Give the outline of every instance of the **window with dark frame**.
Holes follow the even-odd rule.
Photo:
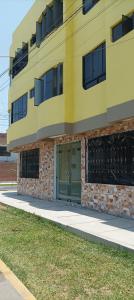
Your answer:
[[[23,47],[17,51],[15,57],[12,62],[12,71],[11,69],[12,78],[14,78],[18,73],[24,69],[28,62],[28,43],[24,43]]]
[[[9,156],[7,157],[11,156],[11,153],[7,151],[7,147],[5,146],[0,146],[0,156]]]
[[[106,43],[104,42],[92,51],[83,57],[83,87],[84,89],[88,89],[101,82],[105,80],[106,78]]]
[[[39,47],[42,41],[45,38],[55,29],[62,25],[63,23],[63,0],[53,0],[51,4],[47,6],[44,12],[42,13],[41,20],[40,20],[35,24],[37,24],[36,31],[36,41],[37,47]]]
[[[115,26],[112,28],[112,41],[114,42],[116,41],[134,29],[134,12],[133,14],[129,16],[123,15],[122,14],[122,19],[120,23],[119,23]]]
[[[55,68],[50,69],[43,77],[40,78],[43,80],[43,88],[42,99],[43,101],[59,95],[63,93],[63,64],[60,64]]]
[[[35,89],[33,87],[29,92],[29,96],[30,98],[34,98],[35,94]]]
[[[37,149],[33,149],[28,151],[24,151],[20,153],[20,178],[39,178],[39,159],[40,151],[38,147]]]
[[[85,14],[95,6],[100,0],[83,0],[83,14]]]
[[[27,93],[25,94],[18,99],[12,103],[11,114],[11,123],[13,123],[23,118],[27,115]]]
[[[130,131],[128,132],[124,132],[107,136],[100,137],[91,139],[88,140],[88,182],[91,183],[109,184],[134,186],[134,131]]]
[[[31,39],[30,42],[30,47],[32,47],[36,42],[36,34],[33,34]]]
[[[35,79],[35,104],[36,106],[45,101],[51,98],[62,94],[63,92],[63,64],[59,64],[58,66],[53,68],[48,71],[39,79]]]

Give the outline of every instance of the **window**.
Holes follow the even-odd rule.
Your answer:
[[[59,64],[56,68],[53,68],[51,69],[47,72],[39,79],[35,79],[35,105],[39,105],[42,102],[53,97],[60,95],[63,93],[63,64]]]
[[[83,14],[85,14],[93,7],[100,1],[98,0],[83,0]]]
[[[28,151],[24,151],[20,153],[20,177],[23,178],[39,178],[39,149],[35,149]]]
[[[27,115],[27,93],[26,93],[14,102],[12,103],[11,118],[11,123],[13,123],[23,118]]]
[[[123,36],[127,34],[129,32],[134,29],[134,14],[130,16],[124,16],[123,14],[122,19],[122,21],[115,26],[113,27],[112,32],[112,41],[114,42],[119,39]]]
[[[106,78],[106,45],[107,44],[103,43],[101,45],[85,56],[83,58],[83,85],[84,89],[88,89],[97,84],[105,80]]]
[[[129,132],[124,132],[107,136],[100,137],[91,139],[88,140],[88,182],[91,183],[112,184],[127,185],[134,185],[134,130]]]
[[[36,27],[36,43],[37,47],[39,47],[41,43],[42,40],[56,28],[58,28],[63,22],[63,0],[54,0],[51,4],[51,5],[46,7],[46,10],[42,13],[41,20],[38,21]]]
[[[36,42],[36,34],[33,34],[31,39],[30,42],[30,47],[32,47]]]
[[[11,155],[10,152],[7,152],[7,147],[5,146],[0,146],[0,156],[10,156]]]
[[[35,90],[36,89],[32,88],[29,93],[29,97],[32,98],[35,96]]]
[[[11,72],[12,74],[12,78],[13,78],[27,65],[28,61],[28,45],[26,42],[22,48],[17,50],[15,57],[13,60],[12,64],[12,68]]]

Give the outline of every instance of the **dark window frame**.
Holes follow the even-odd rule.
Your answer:
[[[16,76],[25,68],[28,63],[28,55],[29,50],[28,43],[24,43],[24,46],[20,49],[18,51],[13,59],[11,74],[12,74],[12,79]]]
[[[29,92],[29,97],[30,99],[35,97],[35,88],[33,87]]]
[[[11,153],[7,151],[7,147],[2,145],[0,147],[0,157],[5,157],[3,156],[10,157],[11,155]]]
[[[94,49],[85,55],[84,55],[82,59],[83,71],[83,88],[86,90],[106,80],[106,42],[103,42]],[[102,52],[101,55],[101,64],[102,72],[99,73],[99,69],[98,65],[96,65],[96,60],[95,56],[97,53],[98,59],[100,59],[100,55],[99,51]],[[98,75],[94,76],[95,71],[94,70],[96,69],[95,65],[98,67]],[[87,72],[87,67],[86,63],[90,65],[88,71],[88,75]],[[86,77],[91,77],[90,80],[87,80]],[[88,59],[88,63],[87,61]]]
[[[28,94],[26,93],[23,95],[15,101],[12,103],[11,112],[11,124],[12,124],[24,118],[25,116],[26,118],[27,112],[27,106]]]
[[[124,36],[133,30],[134,30],[134,12],[128,15],[122,15],[122,20],[117,23],[117,24],[112,27],[112,42],[116,42],[117,41]]]
[[[38,48],[45,38],[46,38],[56,29],[60,27],[63,23],[63,0],[53,0],[46,8],[43,12],[37,23],[41,24],[40,25],[40,29],[37,37],[37,41],[38,41],[39,38],[39,42],[36,43]],[[53,17],[51,19],[50,14],[51,13]],[[62,14],[59,13],[62,11]],[[37,35],[37,31],[36,29],[36,33]],[[46,26],[46,28],[43,27]]]
[[[63,63],[59,63],[57,66],[50,69],[44,74],[42,75],[40,79],[42,80],[42,93],[41,91],[42,96],[41,103],[48,100],[53,98],[54,97],[59,96],[63,94]],[[49,83],[48,84],[47,74],[49,77],[50,73],[52,74],[52,78],[51,89],[48,90],[50,91],[46,91],[46,89]],[[59,77],[60,75],[60,79]]]
[[[84,15],[88,13],[100,0],[83,0],[83,13]]]
[[[32,34],[32,36],[30,40],[30,47],[32,47],[36,42],[36,33],[34,34]]]
[[[103,184],[117,185],[121,185],[134,186],[134,159],[133,155],[134,151],[134,131],[129,131],[127,132],[116,133],[114,134],[100,137],[88,139],[87,142],[87,152],[88,168],[88,172],[86,178],[88,183]]]
[[[40,149],[38,148],[30,150],[24,151],[23,150],[20,154],[20,178],[24,178],[39,179],[39,175],[40,157]]]

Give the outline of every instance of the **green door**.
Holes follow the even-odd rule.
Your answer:
[[[81,201],[81,146],[80,142],[74,142],[76,143],[71,143],[59,145],[57,147],[57,158],[56,165],[57,163],[56,177],[57,197],[57,199],[64,199],[79,202]]]

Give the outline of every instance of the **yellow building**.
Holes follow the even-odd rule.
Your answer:
[[[44,199],[61,199],[79,202],[84,206],[120,215],[134,217],[134,160],[133,156],[134,138],[134,85],[133,81],[134,59],[134,0],[75,0],[37,0],[14,33],[10,53],[10,68],[11,84],[9,92],[9,111],[11,118],[11,122],[8,132],[8,149],[19,153],[18,193],[27,194]]]

